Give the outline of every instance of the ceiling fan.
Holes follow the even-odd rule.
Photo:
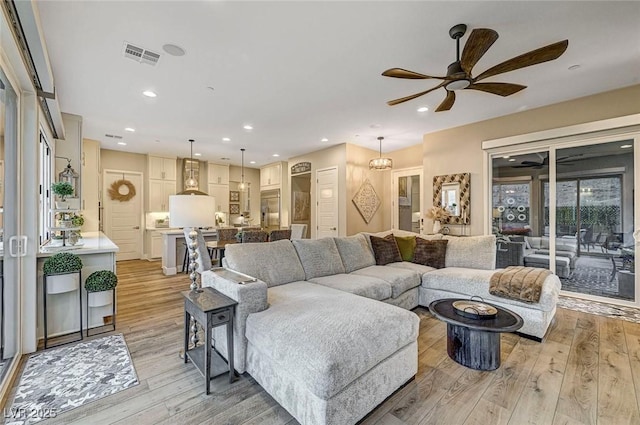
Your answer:
[[[526,160],[521,162],[520,165],[515,165],[511,168],[526,168],[541,169],[548,166],[549,162],[549,158],[547,154],[543,155],[539,153],[535,154],[540,158],[540,161],[530,161]],[[578,158],[583,156],[583,154],[578,154],[570,156],[560,157],[556,159],[556,164],[561,165],[571,166],[574,161]]]
[[[444,87],[447,93],[446,97],[436,110],[436,112],[451,110],[456,98],[455,91],[463,89],[477,90],[506,97],[522,90],[527,86],[516,84],[496,82],[481,83],[480,81],[490,77],[556,59],[564,53],[568,46],[568,40],[560,41],[531,51],[510,59],[490,68],[475,77],[472,74],[472,69],[498,38],[498,33],[492,29],[482,28],[475,29],[471,32],[460,57],[460,39],[465,33],[467,28],[466,24],[457,24],[449,30],[450,37],[456,40],[456,61],[449,65],[445,77],[431,76],[399,68],[392,68],[383,72],[382,76],[407,79],[438,79],[443,81],[435,87],[416,94],[386,102],[391,106],[411,100],[438,89]]]

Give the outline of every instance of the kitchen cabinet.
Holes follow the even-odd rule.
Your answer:
[[[150,258],[161,258],[163,251],[163,244],[162,233],[155,231],[151,231]]]
[[[148,171],[149,179],[164,180],[177,181],[177,173],[176,158],[167,158],[151,156],[148,156]]]
[[[280,188],[282,181],[284,180],[282,174],[284,168],[285,173],[288,168],[283,167],[282,163],[276,163],[261,168],[260,177],[260,182],[261,190],[265,190],[276,189]]]
[[[150,179],[148,184],[149,190],[148,207],[147,211],[152,212],[163,212],[169,210],[169,196],[176,194],[176,181],[170,181]]]
[[[82,197],[81,208],[84,219],[83,231],[99,231],[99,204],[101,199],[100,182],[100,143],[94,140],[84,139],[82,145],[81,189]]]
[[[229,185],[223,185],[213,184],[209,183],[208,188],[208,195],[214,197],[216,206],[215,212],[222,212],[229,213]]]
[[[208,163],[208,184],[229,185],[229,165],[223,165],[212,163]]]

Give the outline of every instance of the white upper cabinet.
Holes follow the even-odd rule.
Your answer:
[[[165,180],[169,180],[173,181],[177,180],[176,159],[174,158],[167,158],[151,156],[148,156],[148,165],[149,177],[150,179]]]
[[[260,179],[260,183],[261,189],[270,188],[279,188],[283,180],[282,177],[282,166],[280,162],[275,164],[269,165],[261,168]]]
[[[229,185],[229,165],[223,165],[211,163],[208,163],[208,184]]]

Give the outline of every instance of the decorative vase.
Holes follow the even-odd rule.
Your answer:
[[[64,201],[55,201],[55,203],[56,209],[63,210],[64,210],[68,209],[69,205],[68,202]]]
[[[56,294],[68,292],[76,290],[79,286],[79,273],[71,273],[65,274],[51,275],[47,276],[47,294]]]
[[[91,307],[101,307],[106,305],[110,305],[113,301],[113,290],[109,289],[109,290],[97,292],[88,292],[88,305]]]
[[[440,221],[436,220],[435,220],[433,224],[433,233],[435,234],[439,233],[441,229],[441,225]]]

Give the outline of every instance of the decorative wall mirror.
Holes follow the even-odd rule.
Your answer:
[[[433,205],[445,208],[450,212],[451,216],[447,220],[442,220],[443,224],[470,224],[470,173],[461,173],[448,175],[434,176],[433,183]]]

